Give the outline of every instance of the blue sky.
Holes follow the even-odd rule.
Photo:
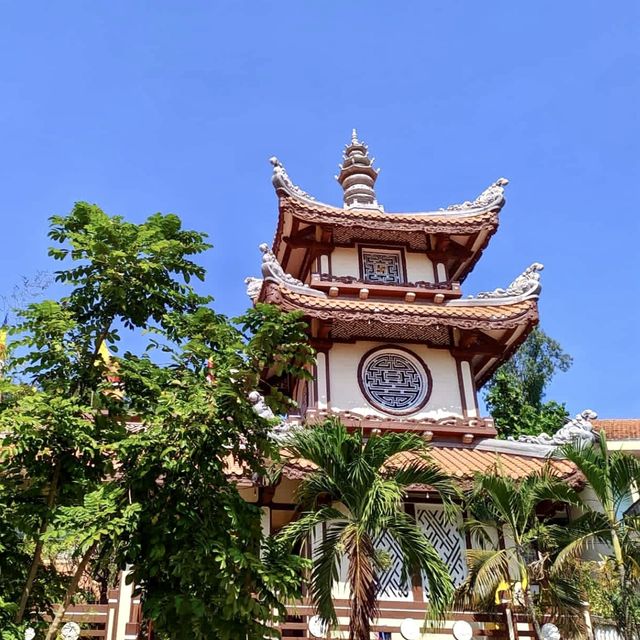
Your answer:
[[[640,253],[640,2],[551,1],[294,1],[113,0],[109,2],[61,0],[57,2],[0,2],[0,169],[3,191],[0,205],[3,239],[0,255],[0,293],[8,293],[21,276],[52,267],[46,258],[48,215],[67,212],[75,200],[87,200],[137,221],[156,211],[179,213],[187,226],[208,232],[216,248],[202,259],[208,270],[207,290],[215,295],[217,309],[233,315],[247,307],[242,278],[259,271],[258,243],[272,238],[277,211],[267,157],[277,154],[296,183],[326,202],[340,203],[340,189],[333,177],[352,127],[356,126],[382,169],[377,185],[378,198],[389,212],[435,208],[474,197],[500,175],[510,179],[500,230],[464,287],[466,293],[504,286],[534,260],[544,263],[541,325],[575,357],[574,368],[556,379],[548,397],[566,402],[571,413],[590,407],[605,417],[640,417],[638,322],[640,295],[638,260]]]

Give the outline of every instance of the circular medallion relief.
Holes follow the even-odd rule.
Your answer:
[[[413,413],[417,411],[425,405],[430,395],[432,384],[430,372],[424,363],[415,355],[409,351],[398,347],[381,347],[372,350],[363,356],[359,366],[358,375],[360,387],[367,401],[375,407],[387,413],[399,415]]]

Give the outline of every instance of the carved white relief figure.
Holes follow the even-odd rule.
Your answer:
[[[506,289],[502,288],[498,288],[492,291],[478,293],[476,296],[470,296],[470,298],[485,299],[515,297],[527,294],[532,295],[538,294],[541,288],[540,277],[540,273],[544,268],[543,264],[535,262],[529,267],[510,284]]]
[[[268,160],[273,166],[272,184],[277,188],[282,187],[294,194],[310,201],[315,201],[315,198],[303,190],[292,182],[285,169],[284,166],[277,157],[273,156]]]
[[[474,200],[448,206],[446,209],[440,209],[447,211],[462,211],[475,208],[480,208],[485,207],[495,202],[498,202],[504,198],[504,187],[510,182],[505,178],[500,178],[486,189]]]
[[[553,446],[558,446],[571,443],[592,443],[597,439],[597,435],[594,431],[591,421],[596,419],[597,415],[594,411],[587,409],[578,414],[570,420],[552,436],[545,433],[535,436],[521,436],[517,439],[520,442]]]
[[[245,278],[244,282],[246,286],[246,292],[249,298],[254,302],[256,301],[260,293],[262,287],[263,281],[262,279],[249,276],[250,277]]]
[[[266,403],[263,396],[259,392],[254,390],[248,394],[248,398],[252,405],[252,409],[259,417],[270,420],[275,418],[275,414],[273,412]]]
[[[285,272],[275,255],[266,243],[262,243],[258,247],[263,254],[262,261],[262,272],[264,279],[278,282],[297,292],[320,297],[326,297],[326,293],[313,289],[300,280]]]

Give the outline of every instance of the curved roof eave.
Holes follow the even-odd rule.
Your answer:
[[[438,220],[466,219],[500,211],[505,203],[504,188],[508,183],[508,179],[500,178],[493,183],[472,201],[468,201],[431,211],[399,213],[385,213],[381,206],[354,207],[338,207],[320,202],[292,182],[282,164],[275,156],[271,161],[274,167],[272,182],[277,194],[281,200],[283,196],[293,199],[302,207],[306,207],[332,215],[340,215],[347,219],[387,219],[391,217],[395,218],[397,222],[412,220],[419,222],[426,218],[434,218]]]

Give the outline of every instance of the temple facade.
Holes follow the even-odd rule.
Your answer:
[[[503,472],[518,478],[542,467],[555,443],[498,441],[492,419],[479,414],[478,390],[524,340],[538,321],[541,264],[534,263],[500,288],[463,296],[462,285],[497,231],[507,180],[500,178],[474,199],[438,209],[413,213],[390,213],[377,200],[375,186],[378,174],[367,148],[354,131],[336,178],[344,193],[341,207],[321,203],[293,183],[279,159],[271,158],[279,213],[272,245],[262,244],[262,278],[246,278],[247,292],[254,303],[272,303],[286,311],[301,311],[309,324],[310,340],[317,352],[312,381],[279,382],[297,403],[297,409],[279,429],[283,431],[302,423],[309,425],[335,415],[346,425],[372,433],[408,430],[421,433],[430,444],[432,458],[463,485],[470,483],[475,472],[488,470],[499,461]],[[399,559],[392,537],[383,535],[376,542],[393,560],[380,585],[381,617],[376,628],[394,638],[408,637],[400,629],[403,620],[422,621],[428,596],[423,579],[403,584]],[[415,487],[405,505],[446,562],[456,585],[466,577],[466,551],[474,542],[459,531],[461,522],[449,522],[438,500],[424,488]],[[237,472],[245,497],[263,506],[265,532],[275,533],[295,517],[293,497],[297,481],[309,470],[301,460],[288,464],[277,487],[257,487]],[[302,608],[293,628],[307,630],[300,636],[284,627],[284,637],[314,637],[312,611]],[[342,623],[347,624],[348,614],[346,586],[341,583],[334,593]],[[575,470],[564,460],[552,461],[556,474],[572,482]],[[568,427],[580,431],[588,421],[580,416]]]

